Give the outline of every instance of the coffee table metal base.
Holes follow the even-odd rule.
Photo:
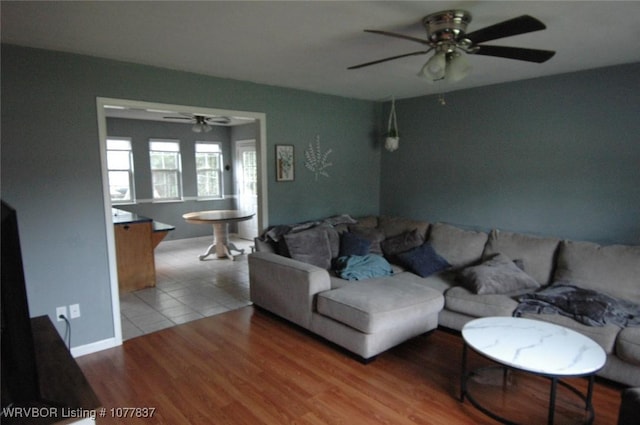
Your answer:
[[[550,381],[550,391],[548,413],[548,425],[554,424],[557,388],[558,384],[568,389],[585,402],[585,410],[587,413],[586,424],[591,424],[595,418],[592,402],[593,387],[595,379],[595,374],[591,374],[585,377],[588,379],[588,386],[587,393],[584,394],[568,383],[561,380],[555,375],[537,374],[526,370],[527,373],[548,378]],[[489,410],[476,400],[469,392],[467,388],[467,381],[471,376],[473,371],[467,371],[467,356],[468,346],[466,341],[463,346],[463,354],[461,376],[461,384],[460,401],[464,402],[465,398],[469,400],[474,407],[493,419],[504,424],[517,425],[517,423],[507,419]],[[504,374],[503,385],[506,385],[507,379],[507,374],[510,369],[517,370],[517,369],[497,364],[494,366],[489,366],[480,369],[495,368],[502,368]]]

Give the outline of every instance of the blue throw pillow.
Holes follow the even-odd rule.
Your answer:
[[[353,256],[351,255],[363,256],[369,254],[371,246],[371,242],[350,232],[345,232],[341,234],[340,243],[339,256]]]
[[[397,255],[398,260],[401,265],[410,271],[422,277],[426,277],[437,272],[447,269],[452,266],[443,257],[436,253],[432,246],[428,243],[424,243],[423,245]]]

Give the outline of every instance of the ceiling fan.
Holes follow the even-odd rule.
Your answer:
[[[174,120],[187,120],[193,122],[192,131],[197,133],[210,132],[212,129],[211,125],[224,125],[228,124],[232,121],[229,117],[219,116],[212,116],[197,114],[190,114],[180,113],[184,116],[179,117],[171,116],[162,117],[165,119]]]
[[[540,63],[547,61],[555,55],[554,51],[480,44],[488,41],[546,29],[545,25],[537,19],[525,14],[469,33],[465,31],[472,18],[470,12],[458,9],[438,12],[424,17],[422,21],[427,33],[426,39],[386,31],[366,29],[363,31],[412,41],[425,45],[426,49],[385,58],[349,67],[348,69],[356,69],[409,56],[427,54],[435,50],[434,55],[427,61],[418,74],[430,81],[446,80],[454,82],[462,79],[469,73],[470,67],[463,53],[498,57]]]

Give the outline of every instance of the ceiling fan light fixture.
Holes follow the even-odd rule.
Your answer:
[[[213,129],[212,128],[211,126],[205,123],[197,123],[192,126],[192,131],[198,133],[204,133],[209,132]]]
[[[463,79],[470,73],[471,67],[465,55],[457,51],[455,51],[447,55],[447,65],[445,79],[450,82],[455,82],[459,81]]]
[[[201,116],[195,116],[196,122],[192,127],[192,131],[198,133],[204,133],[209,132],[213,129],[212,128],[206,121],[205,117]]]
[[[446,65],[446,52],[441,50],[432,56],[425,64],[420,71],[419,75],[427,79],[427,80],[434,81],[442,79],[445,77]]]

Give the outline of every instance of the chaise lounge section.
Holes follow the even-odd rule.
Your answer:
[[[299,325],[356,354],[366,361],[380,353],[406,340],[434,329],[438,326],[438,315],[444,305],[444,298],[442,294],[417,282],[417,277],[407,273],[345,284],[324,269],[270,252],[257,252],[249,256],[251,300],[254,304]]]

